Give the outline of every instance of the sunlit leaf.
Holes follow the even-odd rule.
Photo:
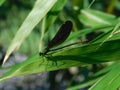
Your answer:
[[[22,25],[21,25],[12,42],[8,49],[4,59],[4,62],[2,63],[5,63],[10,54],[16,49],[20,48],[19,47],[26,38],[31,32],[33,29],[41,20],[47,13],[52,7],[56,2],[58,0],[49,0],[51,1],[45,0],[37,0],[32,10],[26,18]]]
[[[99,11],[88,9],[86,10],[81,10],[81,15],[79,17],[80,21],[86,25],[89,26],[93,27],[101,25],[100,26],[102,25],[105,26],[110,25],[114,25],[118,22],[118,18],[117,20],[116,17],[113,15],[107,14]]]

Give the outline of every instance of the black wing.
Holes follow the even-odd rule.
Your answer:
[[[46,50],[49,50],[51,48],[64,42],[70,34],[71,30],[72,30],[72,26],[73,26],[71,21],[67,21],[63,24],[62,25],[54,37],[50,42],[47,47]]]

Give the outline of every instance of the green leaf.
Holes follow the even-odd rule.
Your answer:
[[[13,40],[7,51],[5,58],[3,63],[5,63],[5,62],[9,56],[14,50],[19,48],[19,47],[26,38],[31,32],[33,29],[41,20],[47,13],[52,7],[56,2],[58,0],[49,0],[51,1],[43,0],[37,0],[34,6],[34,7],[25,20],[21,26],[16,34],[16,35]]]
[[[88,79],[84,82],[83,82],[78,85],[77,85],[67,88],[67,90],[79,90],[83,88],[87,87],[95,83],[99,77],[98,78],[96,77],[91,77],[93,78]]]
[[[90,86],[94,84],[102,78],[106,76],[104,75],[107,75],[110,71],[111,73],[111,69],[112,71],[114,67],[115,68],[117,65],[119,69],[119,67],[120,61],[115,62],[117,63],[112,63],[106,67],[94,74],[90,77],[86,79],[86,80],[82,82],[78,85],[76,85],[67,89],[68,90],[76,90],[84,88]],[[98,83],[99,88],[97,88],[97,90],[101,89],[100,90],[102,89],[101,84],[100,87]],[[114,90],[116,89],[112,89],[110,90]],[[107,84],[106,82],[105,86]],[[103,83],[105,82],[100,82]],[[109,90],[111,89],[106,89]],[[117,85],[116,83],[115,85]],[[111,86],[110,88],[112,88]],[[117,73],[117,72],[116,71],[116,73]],[[119,73],[119,72],[118,71],[118,73]],[[109,82],[108,81],[108,83],[109,83]],[[113,83],[114,83],[114,82],[113,81]],[[111,82],[111,84],[112,84],[112,83]]]
[[[100,27],[96,26],[98,27],[93,27],[80,30],[77,31],[73,33],[69,36],[68,41],[71,41],[80,37],[82,37],[82,36],[94,31],[101,31],[106,33],[112,30],[113,28],[113,26],[98,26]]]
[[[120,60],[120,46],[119,48],[120,43],[119,40],[115,40],[113,41],[105,42],[99,49],[95,49],[98,47],[99,43],[98,43],[87,45],[82,46],[65,50],[61,50],[61,51],[55,53],[51,52],[49,54],[53,53],[52,56],[49,55],[43,58],[44,57],[41,57],[37,54],[28,59],[21,63],[16,65],[12,66],[10,70],[2,76],[1,77],[0,79],[1,81],[8,78],[15,76],[22,75],[26,75],[30,74],[43,72],[56,70],[61,69],[68,68],[74,66],[79,66],[88,64],[103,63],[103,62],[116,61]],[[109,45],[109,49],[108,47]]]
[[[88,9],[86,10],[81,10],[81,15],[79,17],[80,21],[86,25],[89,26],[93,27],[101,25],[100,26],[102,25],[103,26],[111,25],[115,25],[118,21],[118,19],[115,19],[117,18],[113,15],[107,14],[99,11]]]
[[[101,79],[100,78],[96,84],[95,82],[95,86],[94,84],[90,89],[91,90],[117,90],[118,89],[120,85],[119,80],[120,82],[120,71],[119,73],[120,69],[119,65],[120,67],[120,62],[116,63],[114,67],[103,77]]]
[[[51,25],[52,25],[55,20],[57,17],[59,13],[63,8],[65,4],[67,1],[68,0],[58,0],[56,3],[47,15],[47,23],[45,24],[47,24],[46,28],[47,28]]]

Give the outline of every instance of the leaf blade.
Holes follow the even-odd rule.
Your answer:
[[[32,11],[31,11],[21,26],[16,34],[16,35],[11,43],[11,44],[8,49],[5,56],[3,63],[4,64],[9,56],[14,50],[19,48],[19,47],[25,39],[31,32],[33,29],[40,21],[47,13],[52,7],[56,2],[58,0],[53,0],[49,1],[45,0],[37,0]]]

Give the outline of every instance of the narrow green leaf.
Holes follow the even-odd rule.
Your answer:
[[[112,64],[107,66],[108,66],[97,72],[97,73],[93,74],[91,77],[88,78],[86,80],[80,83],[79,85],[76,85],[67,89],[67,90],[78,90],[78,89],[81,89],[90,86],[96,83],[93,84],[102,78],[108,73],[111,72],[111,70],[113,70],[113,68],[115,68],[116,66],[119,66],[120,63],[120,61],[117,61],[116,63],[113,63]],[[114,85],[116,88],[119,83],[119,76],[117,77],[117,74],[116,77],[117,77],[117,80],[116,81],[115,80],[111,83],[111,85],[108,86],[113,86]],[[116,89],[113,89],[113,87],[108,87],[108,88],[106,87],[107,89],[106,90],[116,90]],[[106,84],[108,84],[106,83]],[[101,88],[101,86],[100,87]],[[119,67],[118,68],[119,68]],[[115,78],[116,79],[116,78]],[[118,82],[117,81],[118,81]],[[109,83],[109,82],[108,82]],[[115,83],[116,82],[116,83]],[[109,89],[108,89],[109,88]]]
[[[68,0],[58,0],[56,3],[47,15],[47,23],[45,24],[47,24],[46,28],[47,28],[51,25],[52,25],[55,20],[57,17],[59,13],[63,8],[65,4],[67,1]]]
[[[31,32],[33,29],[41,20],[47,13],[52,7],[56,2],[58,0],[49,0],[51,1],[45,0],[37,0],[34,6],[34,7],[25,20],[21,26],[16,34],[16,35],[13,40],[7,51],[6,55],[4,59],[4,62],[2,63],[5,63],[10,54],[16,49],[20,48],[19,47],[26,38]]]
[[[113,69],[102,78],[103,79],[98,80],[97,84],[96,82],[95,85],[94,85],[89,89],[92,90],[117,90],[118,89],[120,85],[119,80],[120,82],[120,71],[119,73],[120,69],[120,66],[119,68],[120,64],[119,62],[117,65],[116,63],[116,66],[112,68]],[[111,88],[111,86],[112,86],[112,87]]]
[[[35,55],[32,57],[21,63],[14,66],[11,66],[11,69],[5,74],[0,78],[0,80],[2,80],[15,76],[21,75],[25,75],[34,73],[38,73],[43,72],[56,70],[61,69],[68,68],[74,66],[79,66],[87,64],[104,63],[102,62],[116,61],[120,60],[120,50],[119,44],[120,46],[120,42],[119,40],[115,40],[113,41],[105,42],[99,49],[95,49],[98,47],[99,43],[94,44],[86,45],[79,47],[66,50],[62,50],[58,52],[52,54],[45,57],[44,58],[39,56],[39,54]],[[108,47],[109,45],[109,49]]]
[[[80,21],[86,25],[89,26],[93,27],[101,25],[106,25],[104,26],[109,25],[114,25],[118,22],[118,18],[117,20],[116,17],[113,15],[107,14],[99,11],[88,9],[86,10],[81,10],[81,15],[79,17]]]

